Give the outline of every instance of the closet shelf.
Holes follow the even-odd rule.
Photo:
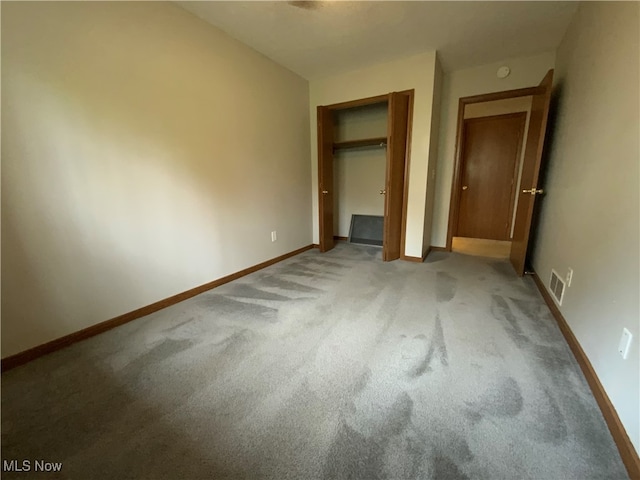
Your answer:
[[[372,146],[380,147],[385,146],[386,148],[387,141],[387,137],[377,137],[373,138],[369,138],[356,140],[352,140],[339,142],[334,142],[333,147],[334,151],[344,149],[361,147]]]

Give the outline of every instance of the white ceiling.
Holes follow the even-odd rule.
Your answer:
[[[427,51],[438,50],[444,70],[448,71],[553,50],[557,47],[577,7],[577,2],[533,1],[412,1],[332,1],[311,2],[255,1],[178,2],[181,6],[308,80]]]

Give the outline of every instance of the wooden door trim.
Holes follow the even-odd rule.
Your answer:
[[[458,220],[457,216],[459,205],[461,182],[462,144],[464,136],[464,110],[466,105],[486,102],[534,95],[540,93],[542,89],[538,86],[470,96],[466,97],[461,97],[458,104],[457,127],[455,143],[454,164],[454,168],[450,198],[449,218],[447,232],[446,251],[451,251],[454,229]]]
[[[359,107],[378,104],[385,103],[388,101],[388,94],[383,95],[379,95],[351,101],[342,102],[324,106],[330,110],[341,110]]]
[[[327,105],[324,106],[330,110],[342,110],[359,107],[378,104],[385,103],[389,102],[389,93],[386,94],[373,96],[355,100],[343,102]],[[409,89],[411,90],[407,90],[396,92],[397,93],[407,95],[413,95],[414,89]]]
[[[532,96],[540,93],[544,90],[538,86],[530,87],[518,89],[496,92],[465,97],[461,97],[459,100],[465,104],[480,103],[521,97],[526,96]]]

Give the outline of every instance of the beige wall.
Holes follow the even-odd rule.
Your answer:
[[[357,139],[381,137],[386,137],[388,130],[388,103],[384,102],[377,104],[369,105],[362,107],[354,108],[338,111],[334,113],[335,141],[344,141]]]
[[[311,243],[308,82],[229,37],[171,3],[139,2],[14,2],[2,2],[2,357],[10,355],[151,303]],[[271,243],[270,231],[278,230],[278,242]]]
[[[404,90],[415,89],[413,127],[412,132],[407,223],[406,254],[410,256],[422,256],[427,178],[427,173],[429,166],[429,154],[436,55],[434,51],[424,54],[381,64],[326,78],[310,81],[310,108],[312,185],[310,189],[312,201],[314,243],[318,243],[319,234],[318,219],[317,128],[316,107]]]
[[[464,115],[465,119],[506,114],[520,112],[530,112],[532,97],[530,96],[526,96],[493,101],[469,104],[465,106]]]
[[[622,421],[636,449],[640,451],[640,331],[639,290],[640,246],[639,167],[640,84],[639,67],[639,4],[635,2],[582,3],[558,51],[554,97],[558,100],[549,158],[549,167],[533,259],[535,270],[546,283],[552,268],[564,276],[571,267],[574,271],[572,283],[566,291],[560,309],[587,355]],[[628,360],[623,360],[616,350],[624,326],[634,334]]]
[[[553,68],[556,54],[551,52],[534,56],[506,60],[494,63],[447,73],[444,77],[441,112],[434,209],[431,244],[435,246],[446,246],[446,241],[450,199],[454,162],[458,107],[459,98],[469,96],[538,85],[549,69]],[[500,80],[495,73],[502,64],[511,67],[510,76]]]

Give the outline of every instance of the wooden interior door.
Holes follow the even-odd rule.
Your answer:
[[[318,194],[320,223],[319,228],[319,248],[321,252],[325,252],[334,248],[334,217],[333,166],[333,147],[334,129],[332,112],[329,108],[322,106],[317,107],[318,145],[318,182],[319,190]]]
[[[402,216],[406,157],[408,130],[409,95],[394,92],[389,95],[388,133],[387,144],[387,159],[385,192],[385,212],[383,238],[383,260],[388,261],[398,259],[401,253],[402,225]]]
[[[515,221],[510,257],[511,262],[518,275],[522,276],[524,273],[535,202],[538,194],[543,193],[538,187],[539,173],[541,165],[551,96],[553,77],[553,70],[550,70],[539,85],[539,92],[533,95],[529,126],[522,171],[521,183]]]
[[[520,157],[526,118],[526,112],[466,119],[463,128],[461,189],[455,236],[506,241],[510,239],[518,161]]]

